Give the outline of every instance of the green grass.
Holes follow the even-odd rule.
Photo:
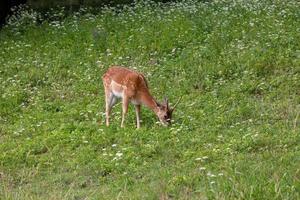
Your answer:
[[[239,1],[202,3],[189,1],[169,4],[138,3],[133,7],[126,7],[121,10],[107,8],[97,12],[93,9],[83,9],[66,17],[61,9],[48,12],[50,19],[40,22],[41,14],[24,9],[19,20],[12,20],[0,33],[0,199],[240,199],[300,199],[300,193],[300,49],[300,5],[298,1],[279,1]],[[174,124],[168,128],[157,125],[155,115],[146,109],[142,109],[142,128],[136,131],[134,110],[132,106],[126,119],[126,128],[120,129],[121,108],[119,104],[113,109],[112,124],[108,129],[104,124],[104,93],[100,77],[111,64],[123,65],[143,72],[147,78],[152,92],[159,101],[166,95],[173,103],[182,95],[182,100],[174,114]]]

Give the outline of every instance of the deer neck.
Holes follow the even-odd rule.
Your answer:
[[[159,112],[159,109],[157,101],[156,101],[152,95],[148,92],[144,93],[142,96],[142,100],[143,104],[149,108],[156,114]]]

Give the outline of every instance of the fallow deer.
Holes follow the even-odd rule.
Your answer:
[[[102,77],[105,92],[106,112],[106,125],[109,126],[109,120],[112,107],[116,104],[117,100],[121,98],[122,100],[122,114],[121,127],[124,127],[125,116],[128,110],[129,101],[130,102],[135,105],[136,117],[136,122],[137,128],[140,128],[140,115],[141,105],[145,105],[153,111],[163,125],[170,125],[171,123],[172,114],[180,99],[179,99],[172,109],[169,106],[168,101],[165,97],[164,103],[158,103],[150,93],[147,82],[143,74],[123,67],[115,66],[111,66],[104,74]]]

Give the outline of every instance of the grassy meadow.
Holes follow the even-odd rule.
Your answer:
[[[176,199],[300,199],[300,11],[300,4],[297,0],[281,1],[242,1],[186,1],[166,4],[147,2],[116,8],[83,8],[67,16],[63,8],[52,9],[43,14],[25,8],[18,11],[18,17],[12,17],[0,33],[0,199],[6,200],[25,199]],[[101,76],[110,65],[121,65],[142,72],[147,78],[152,93],[160,102],[166,95],[173,104],[182,95],[182,100],[173,115],[174,122],[171,127],[160,127],[154,114],[146,108],[142,108],[142,129],[136,130],[134,106],[130,106],[125,129],[120,128],[121,118],[121,104],[114,106],[111,127],[105,127],[105,104]]]

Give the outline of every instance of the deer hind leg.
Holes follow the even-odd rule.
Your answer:
[[[112,107],[114,106],[117,101],[117,98],[113,95],[114,94],[108,91],[105,92],[106,102],[106,126],[109,126],[109,120]]]
[[[107,92],[105,93],[106,107],[106,126],[109,126],[109,121],[111,109],[110,103],[112,100],[112,93]]]
[[[123,94],[122,105],[122,116],[121,127],[123,128],[124,126],[125,116],[128,110],[129,100],[129,98],[124,95]]]
[[[140,113],[141,105],[135,105],[136,117],[136,121],[137,127],[139,130],[140,126]]]

